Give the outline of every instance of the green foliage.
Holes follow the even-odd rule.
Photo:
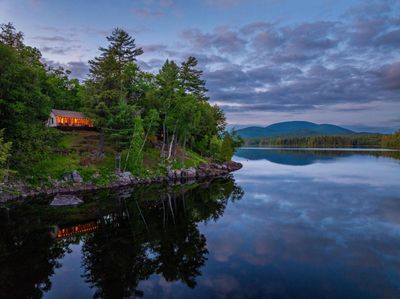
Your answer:
[[[129,145],[130,139],[131,138],[134,124],[135,107],[127,104],[126,100],[121,100],[115,110],[115,113],[111,115],[107,120],[106,127],[106,132],[114,142],[116,151],[120,152]]]
[[[83,106],[83,96],[82,87],[78,79],[69,79],[70,72],[69,70],[65,70],[61,67],[56,68],[48,67],[46,85],[45,93],[53,101],[52,108],[66,110],[80,111]]]
[[[68,79],[69,72],[59,69],[47,69],[40,60],[42,56],[37,49],[24,45],[22,33],[16,31],[14,27],[10,24],[1,25],[0,41],[0,127],[5,129],[5,139],[13,141],[13,146],[11,151],[10,166],[22,173],[30,172],[29,167],[35,163],[46,158],[50,154],[53,145],[57,143],[59,135],[56,131],[47,129],[44,125],[49,116],[50,109],[60,104],[59,108],[78,108],[80,99],[80,86],[78,81]]]
[[[100,47],[101,55],[93,60],[89,61],[90,67],[89,79],[85,84],[85,110],[89,116],[93,118],[97,127],[101,128],[101,131],[108,133],[116,141],[118,166],[120,163],[120,153],[127,143],[128,137],[133,124],[132,120],[135,107],[135,101],[138,95],[144,94],[145,90],[143,86],[137,86],[133,87],[138,81],[142,82],[140,73],[138,67],[135,65],[136,57],[143,52],[141,48],[137,48],[134,40],[128,33],[121,29],[117,28],[107,38],[109,45],[107,48]],[[99,152],[103,152],[103,145],[101,142]]]
[[[178,66],[174,61],[167,60],[156,76],[141,70],[136,62],[137,57],[143,53],[142,49],[136,46],[135,41],[126,31],[117,28],[107,37],[108,45],[100,48],[100,55],[89,61],[90,69],[88,79],[82,84],[76,79],[70,79],[70,71],[45,65],[41,61],[41,54],[37,49],[24,45],[23,34],[19,32],[10,23],[1,25],[0,42],[0,128],[4,128],[4,140],[12,142],[12,148],[3,140],[4,157],[8,157],[10,168],[18,170],[20,177],[32,177],[32,182],[36,184],[49,176],[59,179],[63,172],[74,169],[80,170],[87,180],[99,172],[99,167],[105,167],[111,172],[116,164],[119,170],[122,164],[127,169],[138,175],[148,174],[143,168],[143,163],[154,173],[168,165],[193,166],[204,160],[198,154],[224,160],[230,158],[236,142],[231,138],[226,141],[221,140],[226,124],[225,116],[220,108],[209,104],[204,80],[196,58],[190,56]],[[82,111],[94,120],[95,125],[101,133],[98,137],[99,141],[87,140],[92,145],[90,150],[75,150],[76,143],[75,136],[63,134],[56,130],[45,127],[51,108]],[[97,180],[106,182],[112,176],[100,174]],[[4,163],[0,155],[0,169],[4,168]],[[92,144],[100,148],[97,153]],[[220,154],[223,146],[225,155]],[[117,162],[112,158],[114,153]]]
[[[3,135],[4,135],[4,129],[3,129],[1,130],[0,131],[0,183],[3,182],[4,178],[9,172],[7,165],[7,162],[9,157],[11,153],[11,149],[12,143],[10,142],[5,142]]]
[[[213,135],[210,141],[210,155],[215,159],[219,159],[219,157],[221,150],[222,145],[222,141],[217,135]]]
[[[144,119],[144,126],[146,129],[146,135],[153,135],[157,134],[157,130],[159,125],[160,120],[160,116],[158,111],[157,110],[153,108],[154,109],[150,109]]]
[[[142,170],[143,155],[142,146],[144,138],[143,119],[139,116],[134,117],[134,130],[133,135],[129,149],[129,155],[127,161],[127,169],[131,171],[133,174],[140,175]]]
[[[208,162],[207,161],[207,160],[198,154],[192,151],[188,150],[186,152],[186,159],[183,163],[181,160],[177,159],[173,160],[172,163],[172,168],[175,169],[180,169],[184,168],[197,167],[199,164]]]
[[[205,81],[201,79],[203,72],[204,71],[196,69],[198,62],[196,58],[192,56],[189,56],[186,61],[182,62],[181,66],[179,70],[179,83],[182,90],[189,94],[193,94],[197,99],[202,100],[209,100],[205,93],[208,91],[205,87]]]
[[[226,161],[230,161],[234,153],[234,149],[233,142],[229,133],[224,134],[224,135],[220,150],[219,156],[219,160],[224,162]]]
[[[1,24],[0,27],[1,32],[0,33],[0,42],[10,47],[20,50],[24,48],[25,46],[23,43],[23,36],[24,36],[22,32],[17,32],[11,22],[6,24]]]
[[[398,131],[391,135],[387,135],[382,137],[382,147],[389,148],[393,148],[400,149],[400,130],[398,130]]]

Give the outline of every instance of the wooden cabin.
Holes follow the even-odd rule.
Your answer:
[[[52,109],[50,115],[50,117],[47,122],[47,126],[52,127],[93,127],[93,121],[89,118],[84,116],[84,114],[80,112],[74,111]]]

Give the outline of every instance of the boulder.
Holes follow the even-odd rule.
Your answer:
[[[224,166],[225,164],[229,172],[235,171],[241,169],[243,165],[240,163],[234,161],[231,161],[224,163]]]
[[[63,177],[64,181],[75,183],[83,183],[83,179],[77,170],[73,170],[73,171],[66,173]]]
[[[197,173],[196,169],[194,167],[190,167],[192,168],[188,168],[186,171],[186,174],[187,178],[195,178]]]
[[[124,171],[126,172],[121,172],[117,173],[118,181],[119,183],[124,184],[130,184],[133,180],[134,178],[130,171]]]
[[[61,207],[76,206],[83,203],[83,201],[74,195],[62,195],[58,194],[60,195],[56,195],[53,200],[50,204],[50,206],[55,207]]]
[[[73,170],[71,173],[71,178],[74,183],[82,183],[83,181],[83,179],[77,170]]]

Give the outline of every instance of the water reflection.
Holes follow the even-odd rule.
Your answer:
[[[349,157],[355,154],[360,155],[366,155],[378,157],[388,157],[400,160],[400,151],[364,149],[304,149],[298,148],[294,149],[276,148],[278,149],[270,148],[241,148],[236,151],[236,156],[244,159],[253,160],[267,160],[274,163],[286,165],[298,166],[302,166],[320,162],[327,162],[335,160],[339,158]]]
[[[210,183],[176,186],[165,189],[156,186],[131,190],[127,189],[114,193],[108,191],[94,197],[86,194],[86,204],[78,208],[65,210],[48,208],[46,204],[18,205],[3,211],[0,245],[0,294],[9,298],[41,298],[44,294],[53,297],[81,297],[88,290],[78,289],[73,293],[69,290],[64,290],[62,294],[52,294],[52,282],[57,284],[59,275],[50,279],[57,269],[63,266],[60,262],[66,254],[71,254],[71,244],[80,244],[84,283],[80,288],[93,288],[93,298],[124,298],[132,296],[141,296],[145,293],[137,287],[139,282],[147,279],[154,274],[162,276],[167,282],[180,281],[190,288],[196,287],[196,279],[201,273],[200,269],[207,259],[206,237],[198,229],[198,222],[216,220],[222,216],[228,202],[239,200],[244,193],[231,178]],[[70,276],[80,277],[80,273],[70,273]]]
[[[0,293],[3,298],[41,298],[43,293],[51,289],[50,277],[54,272],[55,269],[61,266],[58,261],[65,254],[67,247],[64,242],[54,242],[48,231],[48,227],[41,222],[39,218],[34,221],[23,217],[21,218],[8,217],[8,212],[3,209],[2,214],[0,230]]]
[[[12,206],[9,211],[2,210],[0,233],[0,298],[127,298],[131,297],[164,298],[342,298],[360,299],[400,298],[400,161],[376,153],[376,158],[372,153],[332,152],[315,153],[311,163],[301,165],[303,156],[286,151],[278,153],[283,159],[275,160],[260,157],[258,152],[234,158],[244,164],[243,168],[234,174],[235,178],[207,183],[162,188],[158,186],[84,196],[85,205],[71,209],[50,209],[45,202]]]

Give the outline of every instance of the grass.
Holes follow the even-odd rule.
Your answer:
[[[172,168],[175,169],[188,168],[193,167],[197,167],[199,164],[209,162],[203,157],[202,157],[198,154],[190,150],[186,149],[184,156],[185,157],[183,162],[182,163],[182,159],[178,157],[177,159],[173,160],[172,164]]]
[[[61,139],[55,148],[53,153],[50,154],[44,159],[31,166],[30,172],[34,175],[27,177],[28,183],[34,186],[48,183],[49,178],[60,180],[68,172],[75,170],[79,171],[85,182],[92,181],[99,185],[105,185],[111,180],[114,167],[114,154],[111,147],[108,144],[105,149],[105,157],[98,161],[92,161],[93,154],[98,147],[99,133],[92,131],[79,131],[75,132],[61,132]],[[92,179],[95,173],[99,174],[98,178]]]
[[[105,147],[105,156],[99,160],[95,155],[96,150],[98,149],[99,133],[94,131],[75,131],[70,132],[60,132],[62,136],[58,144],[53,153],[49,155],[44,159],[32,166],[31,172],[33,175],[27,178],[32,187],[49,183],[49,178],[59,180],[68,172],[74,170],[78,170],[85,182],[92,182],[98,185],[107,185],[114,178],[115,160],[115,153],[111,144],[106,142]],[[177,158],[167,163],[160,155],[160,150],[154,147],[146,146],[143,153],[143,161],[141,169],[132,169],[128,163],[126,170],[142,177],[157,176],[165,175],[168,167],[175,169],[195,167],[202,163],[208,162],[207,160],[191,150],[184,151],[178,147],[177,152]],[[125,160],[127,151],[123,151],[121,159],[121,168],[125,168]],[[182,155],[184,158],[182,162]]]

